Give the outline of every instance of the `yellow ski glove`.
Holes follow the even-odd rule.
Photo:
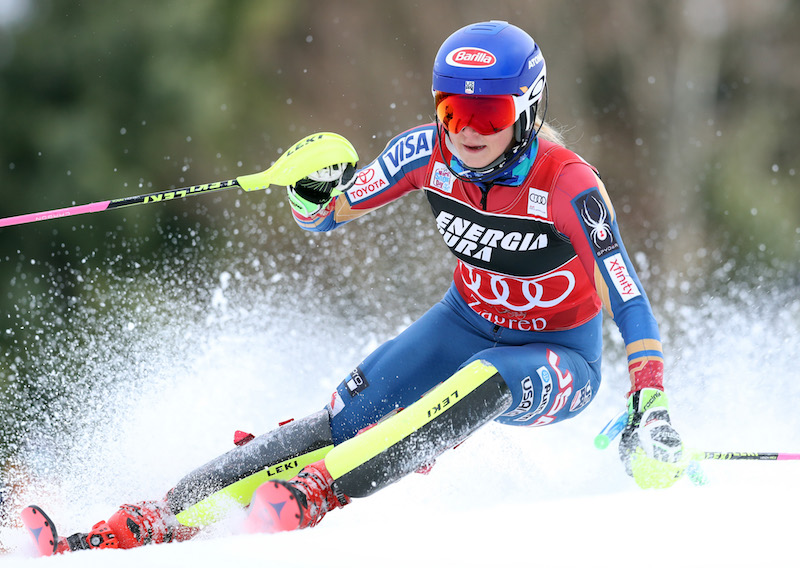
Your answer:
[[[668,488],[683,476],[689,463],[688,457],[684,458],[683,446],[680,435],[672,426],[668,411],[668,403],[666,395],[660,390],[652,388],[645,388],[631,394],[628,400],[628,422],[622,433],[619,449],[619,453],[627,472],[641,488]]]

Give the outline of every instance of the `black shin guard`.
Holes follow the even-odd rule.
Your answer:
[[[357,436],[335,447],[325,458],[325,464],[334,479],[336,490],[350,497],[365,497],[432,461],[436,456],[460,443],[480,427],[497,417],[509,407],[512,401],[512,394],[502,378],[493,366],[483,361],[475,361],[462,369],[421,399],[399,413]]]
[[[328,411],[323,410],[309,416],[289,423],[253,439],[244,445],[235,448],[191,472],[177,483],[168,493],[166,500],[170,509],[183,525],[200,526],[218,520],[230,506],[232,501],[244,505],[248,504],[253,492],[260,484],[273,479],[288,479],[298,474],[306,465],[322,459],[333,447]]]

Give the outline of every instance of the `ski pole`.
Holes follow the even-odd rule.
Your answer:
[[[104,210],[142,204],[154,203],[192,196],[233,187],[241,187],[238,179],[234,179],[182,188],[166,190],[148,194],[115,199],[35,213],[19,215],[0,219],[0,227],[4,227],[82,214],[99,212]]]
[[[627,409],[622,411],[609,422],[594,439],[594,444],[597,449],[604,449],[608,447],[613,439],[617,437],[624,428],[627,422],[628,413]]]
[[[775,461],[800,460],[800,453],[770,452],[724,452],[702,451],[691,451],[689,457],[692,461],[711,460],[742,460]],[[599,449],[604,449],[609,446],[611,441],[623,430],[627,420],[628,413],[625,409],[612,419],[601,431],[594,439],[594,445]]]
[[[742,460],[775,461],[800,460],[800,453],[770,452],[724,452],[702,451],[691,451],[688,458],[693,461],[712,460]],[[627,422],[628,410],[624,410],[612,419],[601,431],[594,439],[594,445],[599,449],[604,449],[609,446],[611,441],[617,437],[624,428]]]
[[[800,453],[768,452],[720,452],[689,450],[687,458],[689,463],[686,472],[691,481],[696,485],[703,485],[707,483],[707,479],[700,465],[702,460],[741,460],[774,461],[800,460]],[[594,439],[595,447],[602,450],[608,447],[613,439],[617,437],[624,428],[627,422],[627,410],[621,412],[610,421]]]
[[[691,454],[690,458],[697,461],[704,460],[747,460],[770,461],[800,460],[800,453],[791,453],[747,452],[720,452],[696,451]]]
[[[177,189],[169,189],[147,194],[108,200],[35,213],[19,215],[0,219],[0,227],[11,226],[81,214],[92,213],[140,204],[158,203],[238,187],[247,192],[264,189],[271,185],[290,185],[314,172],[331,165],[344,162],[357,163],[358,154],[349,142],[338,134],[323,132],[308,136],[292,146],[268,169],[258,173],[240,176],[234,179],[203,184]]]

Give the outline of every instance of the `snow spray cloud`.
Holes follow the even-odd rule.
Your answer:
[[[148,259],[136,254],[138,239],[155,238],[152,234],[110,242],[85,255],[75,254],[69,264],[36,261],[19,273],[55,283],[48,293],[20,293],[20,311],[7,322],[6,333],[17,340],[5,353],[8,367],[1,396],[5,484],[14,487],[9,502],[12,508],[33,499],[45,503],[67,531],[85,529],[123,502],[158,497],[186,472],[230,448],[234,429],[265,432],[282,420],[321,409],[337,383],[372,349],[410,323],[445,291],[452,266],[429,219],[411,229],[395,222],[390,210],[382,219],[381,237],[376,244],[367,225],[354,225],[333,235],[310,236],[287,225],[288,210],[273,217],[268,206],[256,203],[244,207],[234,198],[211,223],[173,229],[167,223],[156,229],[173,245],[160,256]],[[669,389],[676,422],[694,444],[720,450],[782,450],[800,447],[798,420],[790,402],[800,395],[794,362],[797,358],[800,304],[789,286],[764,289],[749,284],[727,285],[711,296],[691,281],[687,290],[681,284],[652,293],[665,341]],[[572,445],[591,447],[591,434],[620,407],[627,382],[624,357],[612,325],[607,327],[606,380],[594,412],[557,430],[575,438],[562,449],[540,447],[530,459],[541,475],[544,457],[557,469]],[[541,430],[510,433],[506,446],[550,437]],[[570,488],[593,485],[596,479],[558,471]],[[521,487],[529,483],[531,467],[511,470]],[[758,429],[743,426],[742,415],[758,415]],[[595,492],[615,486],[594,484]],[[421,205],[412,216],[428,214]],[[766,431],[773,446],[763,447]]]

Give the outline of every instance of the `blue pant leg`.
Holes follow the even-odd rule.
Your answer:
[[[509,410],[495,420],[501,423],[518,426],[540,426],[571,418],[584,409],[598,391],[600,383],[600,356],[590,362],[574,348],[556,343],[536,342],[523,345],[499,346],[487,349],[474,355],[470,360],[482,359],[488,361],[497,368],[512,392],[513,402]],[[570,340],[583,334],[595,334],[591,329],[598,324],[592,324],[585,329],[570,330]]]
[[[494,345],[494,341],[472,325],[448,303],[443,301],[437,304],[399,335],[383,344],[368,356],[337,388],[329,405],[334,443],[337,444],[353,436],[361,429],[376,422],[396,410],[410,405],[431,389],[457,371],[467,359],[476,353]]]

